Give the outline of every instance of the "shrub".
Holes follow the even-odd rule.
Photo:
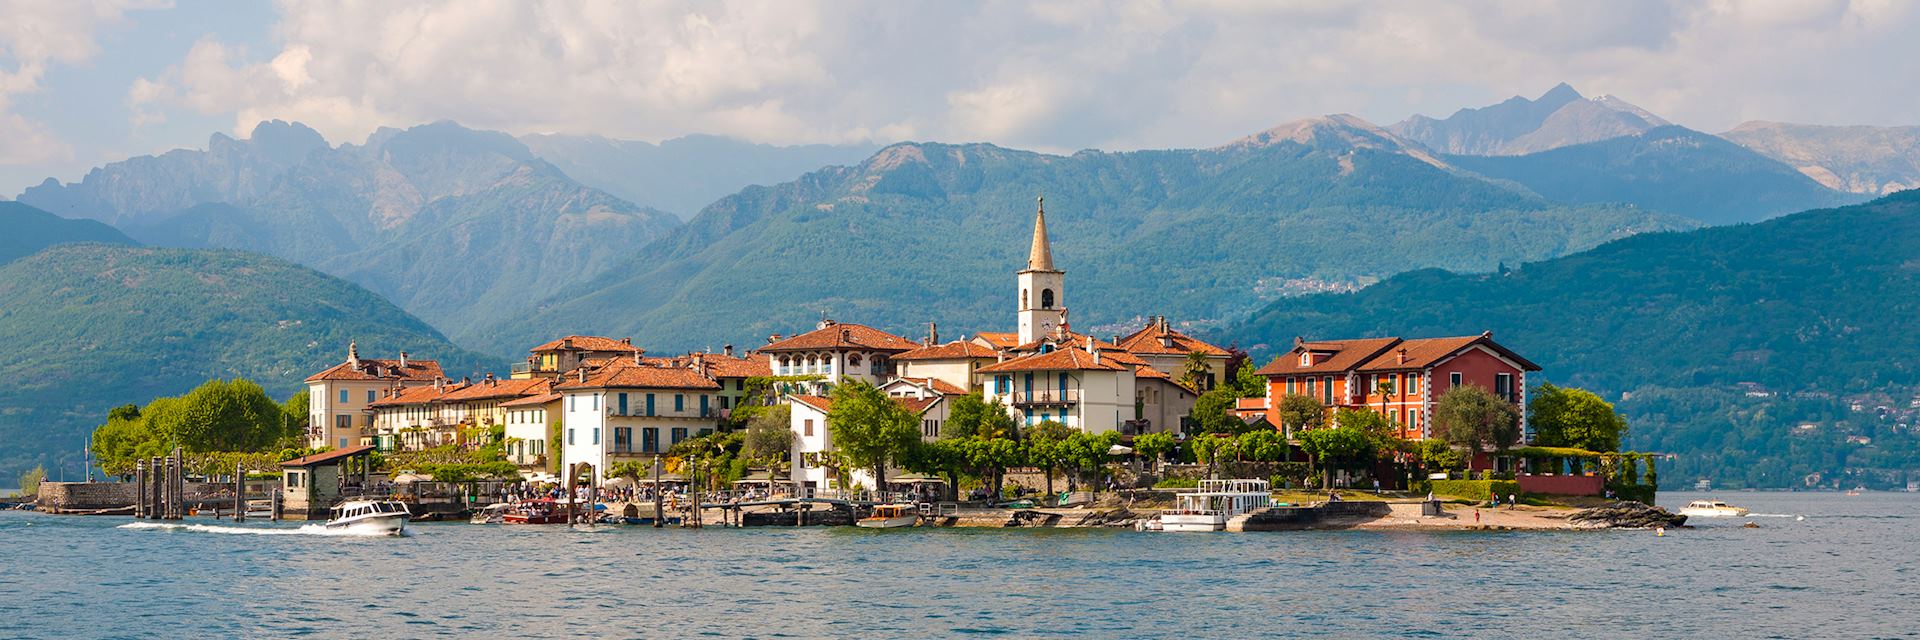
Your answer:
[[[1637,484],[1617,484],[1607,487],[1613,491],[1617,499],[1622,500],[1638,502],[1649,505],[1654,505],[1656,497],[1656,487]]]
[[[1497,494],[1504,500],[1507,495],[1518,495],[1520,491],[1517,482],[1497,480],[1431,480],[1430,491],[1437,496],[1447,496],[1477,501],[1487,501]]]
[[[1154,484],[1154,488],[1158,489],[1181,488],[1197,488],[1199,480],[1192,478],[1181,478],[1173,477],[1163,479]]]

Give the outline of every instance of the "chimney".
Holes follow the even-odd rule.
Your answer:
[[[573,348],[573,341],[571,337],[563,337],[561,348],[564,349],[569,349],[569,350]]]
[[[356,341],[350,341],[348,358],[348,362],[353,370],[359,370],[361,365],[358,354]]]
[[[445,380],[443,377],[436,376],[433,381],[434,389],[438,392],[443,389],[443,384]]]
[[[1168,348],[1170,349],[1175,347],[1175,339],[1170,335],[1163,333],[1159,337],[1161,343],[1164,348]]]
[[[731,343],[723,345],[723,354],[727,357],[734,357],[734,347]]]
[[[815,329],[825,329],[829,327],[835,326],[836,322],[830,319],[823,313],[821,319]]]
[[[576,369],[577,377],[578,381],[582,383],[586,382],[586,370],[583,368]]]
[[[1397,356],[1398,364],[1404,365],[1407,360],[1407,350],[1404,348],[1400,348],[1397,352]]]
[[[643,364],[642,355],[639,351],[632,352],[633,364],[639,366]]]
[[[852,342],[851,333],[850,329],[841,329],[841,341],[850,343]]]
[[[777,342],[782,339],[781,334],[771,334],[768,339],[768,343],[771,344]]]
[[[632,342],[630,337],[622,338],[621,343],[624,345],[631,346]]]
[[[704,353],[692,353],[690,359],[690,368],[704,374],[706,370],[704,357]]]
[[[925,346],[932,346],[938,343],[937,322],[929,322],[929,330],[926,338],[924,342]]]
[[[1295,336],[1294,343],[1295,347],[1298,347],[1304,344],[1304,336]]]
[[[404,350],[399,352],[399,367],[403,369],[408,366],[408,353]]]
[[[485,374],[484,379],[489,386],[497,386],[497,381],[493,373],[489,372]]]
[[[461,385],[471,385],[471,380],[470,376],[463,376]]]
[[[1491,339],[1493,336],[1493,332],[1490,330],[1485,330],[1481,336],[1482,338]]]

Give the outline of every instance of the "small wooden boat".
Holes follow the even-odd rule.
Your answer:
[[[876,505],[869,516],[856,521],[856,526],[864,528],[875,528],[879,529],[912,527],[918,524],[919,517],[916,505],[905,503]]]
[[[502,523],[510,525],[531,524],[567,524],[568,515],[563,506],[550,499],[541,499],[513,504],[502,516]]]

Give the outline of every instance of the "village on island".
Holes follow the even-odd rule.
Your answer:
[[[1013,330],[943,339],[935,323],[916,339],[825,315],[813,327],[744,349],[657,355],[628,339],[570,334],[533,347],[504,373],[450,379],[436,360],[405,352],[363,358],[359,343],[347,344],[341,361],[306,378],[305,446],[296,456],[197,456],[176,446],[109,469],[117,481],[41,484],[41,510],[173,519],[195,516],[355,522],[455,519],[504,524],[635,524],[657,526],[1104,526],[1171,531],[1342,528],[1593,528],[1678,525],[1685,520],[1653,507],[1656,455],[1619,451],[1624,422],[1605,401],[1578,389],[1528,385],[1540,367],[1486,333],[1462,336],[1318,336],[1293,338],[1292,349],[1263,364],[1184,332],[1165,316],[1150,316],[1132,333],[1101,338],[1071,328],[1065,271],[1052,257],[1043,200],[1035,211],[1027,262],[1014,273]]]

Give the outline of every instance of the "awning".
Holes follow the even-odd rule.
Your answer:
[[[410,484],[420,482],[431,481],[429,477],[415,474],[410,472],[406,472],[393,477],[391,481],[396,484]]]
[[[1121,445],[1111,445],[1107,453],[1110,455],[1126,455],[1134,453],[1134,449]]]
[[[659,483],[663,484],[670,483],[679,483],[683,484],[687,482],[686,478],[682,474],[668,473],[662,473],[659,478]],[[655,483],[655,479],[649,476],[639,478],[638,484],[649,485]]]
[[[632,485],[633,481],[626,477],[615,477],[604,482],[602,485],[609,488],[623,488]]]

